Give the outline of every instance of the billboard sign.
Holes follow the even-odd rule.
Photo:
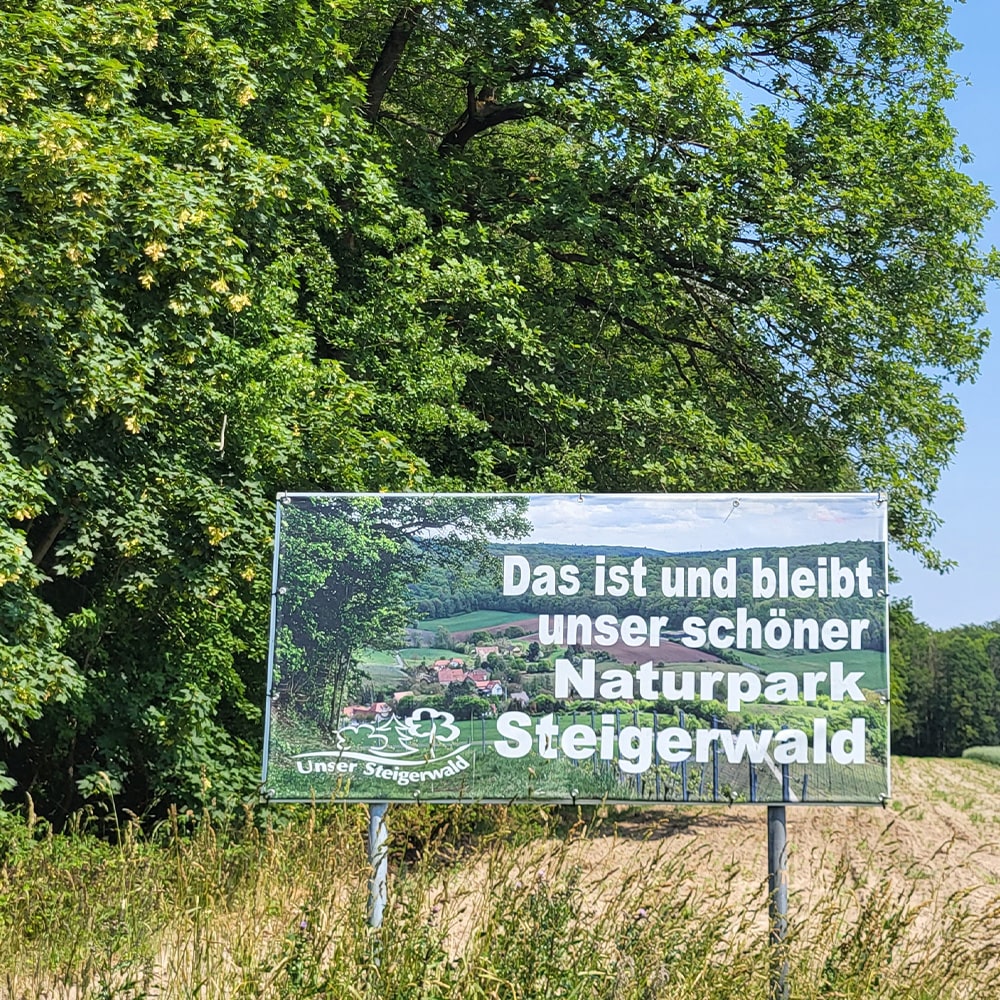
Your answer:
[[[264,794],[272,800],[622,802],[880,803],[889,795],[886,509],[884,498],[863,494],[648,495],[286,494],[278,499],[263,778]]]

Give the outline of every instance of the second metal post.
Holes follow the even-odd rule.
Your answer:
[[[768,809],[768,881],[771,960],[771,1000],[789,1000],[789,965],[786,949],[786,938],[788,922],[788,887],[786,810],[784,805],[770,805]]]

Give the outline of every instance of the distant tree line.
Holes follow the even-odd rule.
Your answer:
[[[894,603],[890,615],[890,664],[892,693],[891,720],[894,752],[915,755],[955,756],[972,745],[993,745],[1000,741],[1000,621],[936,630],[915,618],[909,601]]]

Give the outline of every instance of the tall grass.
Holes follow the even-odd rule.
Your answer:
[[[767,935],[765,883],[714,857],[708,839],[690,837],[687,849],[670,853],[622,836],[592,814],[548,814],[534,809],[394,807],[389,901],[381,934],[367,927],[366,813],[358,806],[251,812],[229,828],[178,814],[146,834],[135,820],[78,815],[71,831],[59,834],[33,815],[0,814],[0,997],[99,1000],[394,998],[420,1000],[523,1000],[530,998],[740,998],[767,998],[773,954]],[[921,880],[901,856],[875,850],[862,867],[854,856],[815,859],[828,873],[824,891],[803,906],[794,893],[787,947],[792,998],[999,999],[1000,907]]]
[[[961,756],[966,759],[971,759],[994,765],[1000,764],[1000,746],[976,746],[965,749]]]

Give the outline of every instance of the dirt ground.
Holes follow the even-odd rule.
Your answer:
[[[900,882],[926,882],[928,891],[965,891],[984,905],[994,905],[1000,897],[1000,768],[975,761],[897,758],[892,763],[892,799],[886,807],[794,806],[786,807],[791,899],[807,905],[827,888],[839,862],[851,867],[859,884],[883,877]],[[715,864],[736,870],[748,890],[754,892],[767,874],[767,810],[764,806],[712,807],[680,812],[665,810],[624,817],[617,824],[619,835],[636,844],[640,853],[651,851],[684,852],[692,841],[706,840]]]
[[[892,767],[893,799],[884,807],[787,806],[789,919],[810,934],[829,935],[855,918],[861,907],[884,902],[887,912],[908,909],[914,914],[913,933],[929,936],[945,933],[946,918],[960,906],[995,930],[1000,919],[1000,768],[973,761],[896,758]],[[558,871],[575,870],[595,918],[604,910],[655,906],[666,898],[734,911],[767,931],[767,808],[763,806],[695,806],[612,810],[584,836],[547,842],[510,873],[526,886]],[[460,949],[474,922],[465,892],[451,915],[454,947]],[[477,876],[469,871],[465,888],[472,890]],[[483,865],[482,886],[492,882]],[[440,900],[448,908],[447,890]]]

